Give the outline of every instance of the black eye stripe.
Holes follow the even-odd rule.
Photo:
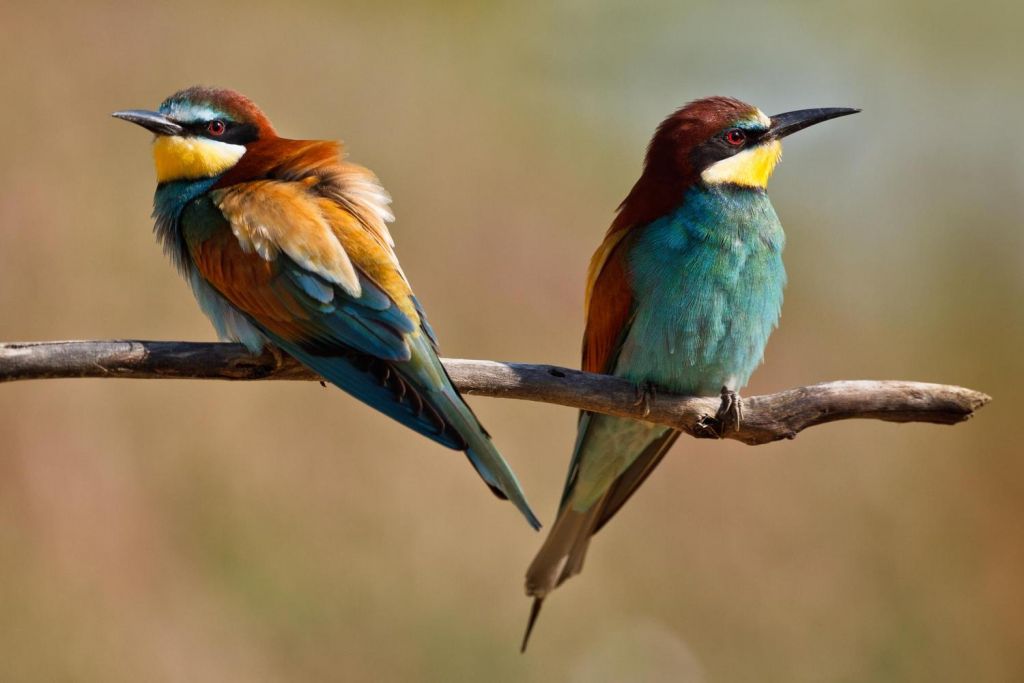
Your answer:
[[[245,144],[259,139],[259,131],[255,125],[248,123],[239,123],[224,119],[217,119],[224,123],[224,132],[219,135],[212,135],[208,129],[210,121],[201,121],[181,124],[188,136],[199,137],[234,144]]]
[[[739,129],[745,134],[748,142],[755,142],[763,137],[767,132],[767,130],[761,129]]]
[[[712,137],[694,147],[690,155],[690,162],[695,169],[702,171],[717,162],[758,145],[768,131],[764,129],[750,128],[740,128],[736,126],[731,126],[716,133]],[[747,138],[740,144],[732,144],[727,140],[728,133],[735,130],[740,130]]]

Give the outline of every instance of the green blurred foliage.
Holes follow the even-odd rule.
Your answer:
[[[540,542],[509,505],[494,502],[464,461],[334,391],[318,387],[198,382],[50,381],[0,387],[0,681],[1007,681],[1024,679],[1024,461],[1016,428],[1024,375],[1024,248],[1021,6],[1011,2],[697,3],[246,3],[0,2],[0,131],[0,339],[118,338],[211,339],[211,330],[150,235],[151,164],[144,133],[107,117],[114,109],[149,106],[193,82],[235,87],[260,102],[285,136],[345,138],[353,159],[374,169],[394,195],[400,256],[450,356],[577,364],[585,263],[638,172],[646,139],[662,116],[689,99],[714,93],[738,96],[770,112],[813,106],[861,106],[865,113],[792,137],[771,191],[789,235],[790,284],[782,323],[747,394],[837,378],[901,378],[958,383],[990,392],[996,400],[972,422],[955,428],[863,422],[817,427],[793,442],[756,448],[683,439],[626,512],[594,543],[586,572],[550,599],[527,657],[516,652],[528,605],[520,587],[525,567]],[[574,433],[575,415],[566,408],[483,399],[472,401],[547,521],[554,510]]]

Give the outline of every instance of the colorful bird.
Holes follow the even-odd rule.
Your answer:
[[[401,423],[447,447],[465,451],[474,468],[498,497],[511,500],[534,528],[539,527],[516,478],[450,380],[438,358],[436,339],[397,259],[386,223],[393,220],[389,196],[370,170],[342,160],[342,144],[332,141],[282,139],[268,119],[249,99],[231,90],[191,87],[166,98],[157,111],[129,110],[112,114],[155,133],[153,149],[158,184],[154,202],[155,232],[171,259],[189,283],[200,305],[222,339],[239,341],[255,353],[268,344],[286,352],[336,386]]]
[[[859,111],[845,108],[813,109],[785,113],[770,118],[754,107],[731,98],[713,97],[689,103],[663,121],[650,142],[642,175],[618,209],[617,216],[591,260],[586,293],[586,322],[582,355],[583,370],[628,378],[643,388],[655,387],[683,395],[723,395],[722,419],[739,410],[735,392],[743,387],[761,360],[765,345],[779,318],[786,278],[782,260],[784,232],[766,193],[767,182],[780,158],[782,137],[820,122]],[[526,591],[534,600],[522,647],[523,651],[545,596],[581,570],[591,537],[613,517],[662,459],[680,433],[663,425],[583,412],[557,519],[526,574]]]

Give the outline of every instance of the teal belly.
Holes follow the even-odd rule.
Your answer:
[[[785,276],[781,255],[784,244],[783,229],[764,191],[732,187],[691,188],[679,209],[641,229],[629,245],[627,260],[635,304],[633,321],[618,358],[614,373],[637,382],[647,381],[675,392],[699,395],[716,395],[723,386],[739,391],[763,358],[764,347],[780,316]]]

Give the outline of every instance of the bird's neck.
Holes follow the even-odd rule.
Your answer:
[[[771,250],[781,250],[784,245],[784,232],[766,192],[762,189],[730,184],[710,185],[699,183],[687,189],[680,203],[656,223],[667,221],[686,227],[687,239],[695,238],[708,245],[723,245],[731,248],[737,241],[755,243]]]
[[[684,175],[677,173],[660,173],[655,169],[647,168],[620,207],[609,233],[640,228],[667,216],[683,213],[717,214],[720,219],[725,219],[729,216],[739,217],[748,212],[763,213],[766,207],[774,215],[767,193],[763,188],[729,183],[708,184],[695,175]]]
[[[154,198],[154,215],[158,217],[166,215],[177,217],[184,208],[187,203],[200,196],[213,187],[220,179],[220,175],[205,178],[181,180],[171,182],[159,183]]]

